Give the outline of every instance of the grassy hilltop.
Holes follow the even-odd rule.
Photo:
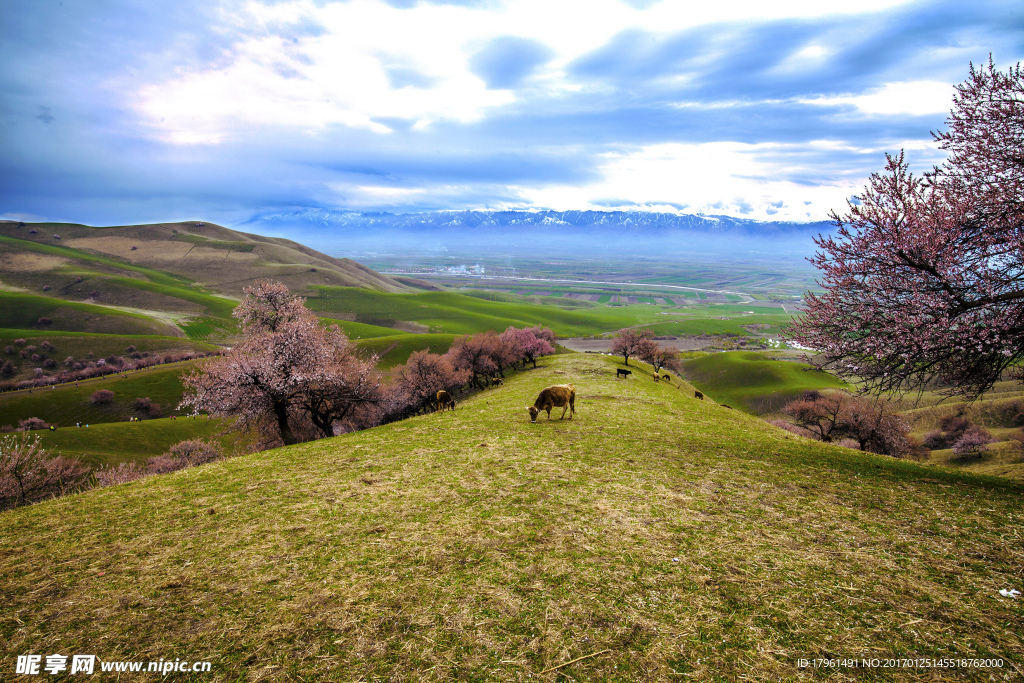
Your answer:
[[[997,590],[1024,584],[1019,530],[1024,519],[1020,484],[878,457],[804,440],[737,411],[693,399],[691,387],[614,378],[614,358],[567,353],[461,404],[455,413],[434,414],[340,437],[243,457],[23,508],[0,516],[0,573],[6,600],[0,623],[4,667],[20,653],[92,653],[110,661],[186,657],[214,662],[211,674],[178,674],[176,680],[237,681],[463,680],[467,681],[646,680],[987,680],[1019,675],[1024,649],[1024,601],[1002,599]],[[798,657],[1003,657],[1002,670],[798,670]],[[577,417],[529,424],[525,408],[543,386],[572,381],[577,387]]]

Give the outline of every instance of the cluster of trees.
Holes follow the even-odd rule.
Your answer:
[[[500,334],[490,331],[456,338],[447,353],[440,355],[425,350],[413,353],[405,364],[392,369],[392,382],[387,388],[387,407],[385,420],[389,421],[431,410],[438,391],[444,390],[453,395],[468,384],[472,388],[486,387],[489,377],[498,376],[503,377],[506,370],[530,363],[535,367],[538,357],[554,353],[556,337],[551,329],[540,326],[524,328],[510,327]]]
[[[909,455],[917,447],[909,435],[909,425],[894,412],[889,402],[879,397],[872,398],[855,396],[843,391],[824,393],[809,390],[801,398],[786,404],[784,411],[803,432],[798,432],[824,442],[836,442],[851,441],[850,445],[864,451],[899,457]]]
[[[457,338],[445,355],[436,355],[427,350],[413,353],[405,365],[393,369],[392,382],[386,383],[376,366],[377,356],[366,358],[336,325],[326,327],[304,306],[304,299],[291,295],[284,284],[261,280],[245,290],[245,298],[232,314],[241,323],[242,341],[228,353],[195,369],[183,379],[188,391],[182,405],[214,415],[235,417],[237,426],[254,430],[262,438],[263,446],[295,443],[364,428],[405,417],[427,409],[440,389],[453,393],[465,385],[482,387],[493,374],[502,375],[505,370],[518,363],[536,362],[537,357],[554,351],[554,334],[546,328],[509,329],[499,335],[492,331]]]
[[[78,359],[68,356],[59,364],[65,367],[57,373],[58,364],[55,359],[47,357],[46,352],[56,350],[49,342],[43,341],[37,354],[36,346],[25,345],[25,339],[18,339],[4,349],[7,354],[19,355],[24,359],[42,363],[43,367],[34,368],[35,378],[16,381],[0,381],[0,391],[7,391],[30,388],[35,388],[89,379],[119,373],[138,370],[163,364],[218,355],[221,351],[172,353],[161,355],[151,355],[147,352],[140,352],[133,346],[128,347],[129,358],[112,354],[105,359]],[[0,366],[0,377],[7,379],[16,375],[21,370],[11,360],[5,360]]]
[[[1024,360],[1024,132],[1024,73],[1019,65],[1001,73],[990,60],[986,68],[970,68],[969,78],[956,88],[947,131],[933,134],[940,147],[949,153],[945,162],[920,178],[911,173],[903,154],[889,156],[885,171],[872,175],[866,188],[843,216],[832,214],[838,229],[834,237],[816,239],[820,251],[810,261],[822,271],[823,295],[807,294],[807,315],[793,328],[792,337],[820,353],[820,363],[840,376],[858,381],[875,392],[903,392],[935,387],[973,401]]]
[[[618,331],[613,341],[610,351],[613,355],[622,355],[627,366],[630,357],[637,357],[642,361],[653,366],[656,373],[665,368],[678,373],[682,372],[678,350],[660,347],[654,339],[654,333],[649,328],[625,328]]]

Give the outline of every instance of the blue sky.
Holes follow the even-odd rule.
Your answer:
[[[260,213],[309,207],[400,212],[446,209],[640,209],[802,221],[825,219],[884,165],[884,153],[906,149],[913,166],[922,171],[943,158],[929,132],[942,128],[956,84],[992,54],[1000,69],[1024,58],[1024,9],[1019,0],[824,2],[820,0],[733,2],[578,0],[452,1],[304,0],[152,3],[111,0],[8,0],[0,11],[0,217],[72,221],[102,225],[194,219],[232,225]]]

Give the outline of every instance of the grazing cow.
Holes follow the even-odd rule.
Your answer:
[[[659,373],[655,372],[653,374],[653,381],[656,382],[660,382],[660,377]]]
[[[695,398],[702,400],[704,399],[704,396],[702,392],[695,390],[694,395]]]
[[[671,376],[670,374],[666,374],[662,376],[662,379],[671,383]]]
[[[619,368],[621,369],[617,369],[617,378],[621,376],[622,377],[627,377],[627,376],[632,374],[632,371]]]
[[[732,409],[732,407],[730,405],[726,404],[721,404],[720,403],[721,407],[728,409]]]
[[[549,421],[552,407],[563,407],[563,412],[560,419],[564,418],[566,410],[570,410],[570,420],[574,414],[575,388],[573,384],[567,385],[556,385],[544,389],[537,398],[534,405],[526,407],[530,415],[531,423],[535,423],[540,411],[546,411]]]
[[[437,411],[443,411],[450,408],[451,410],[455,410],[455,402],[447,391],[442,390],[437,392],[436,398],[437,400]]]
[[[491,377],[490,380],[490,384],[493,386],[499,386],[503,384],[503,379],[499,377]]]

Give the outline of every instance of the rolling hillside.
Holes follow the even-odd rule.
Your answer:
[[[460,404],[458,411],[429,415],[346,436],[261,453],[31,506],[0,515],[0,576],[6,591],[0,631],[5,667],[20,653],[90,653],[107,660],[209,659],[210,673],[174,675],[178,681],[294,680],[623,681],[861,679],[888,681],[1013,679],[1024,666],[1024,601],[1001,598],[999,589],[1024,588],[1019,530],[1024,517],[1019,484],[863,454],[801,439],[742,413],[692,399],[690,387],[615,378],[613,358],[568,353]],[[839,658],[998,658],[1003,668],[824,670],[798,669],[798,659]],[[529,424],[525,408],[545,385],[572,381],[577,387],[576,417]]]
[[[846,387],[845,383],[826,373],[814,371],[812,367],[802,363],[783,360],[764,353],[742,351],[738,352],[717,353],[686,361],[684,365],[684,375],[694,386],[721,403],[727,403],[740,410],[759,415],[778,413],[786,403],[798,397],[806,390],[817,390]]]

